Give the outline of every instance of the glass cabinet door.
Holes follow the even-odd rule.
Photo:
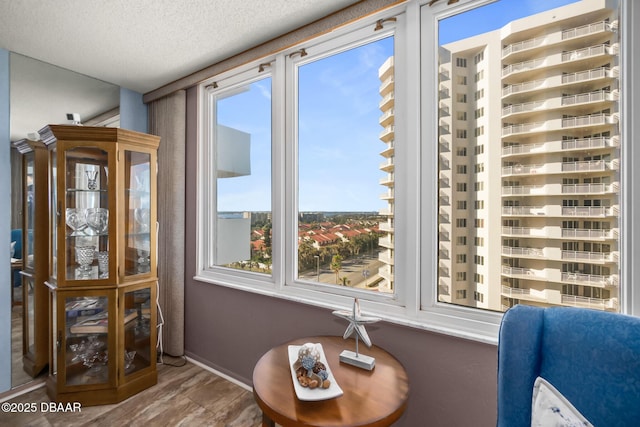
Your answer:
[[[33,246],[34,220],[35,205],[34,200],[34,195],[35,155],[34,151],[24,154],[25,181],[24,186],[24,206],[25,210],[24,215],[24,228],[25,236],[23,236],[23,243],[26,249],[23,256],[23,268],[28,270],[33,271],[35,264]]]
[[[151,154],[125,150],[124,155],[125,187],[125,233],[126,231],[124,270],[125,276],[130,276],[149,273],[151,269],[151,240],[152,233],[151,212]]]
[[[65,255],[66,263],[65,280],[92,280],[109,278],[109,220],[108,172],[108,152],[96,147],[77,147],[65,151],[65,209],[63,213],[66,226],[66,242]]]
[[[25,305],[24,310],[25,316],[23,320],[23,354],[35,355],[35,327],[34,323],[35,315],[35,304],[34,293],[35,287],[33,275],[27,272],[22,272],[23,294],[23,302]]]
[[[64,365],[58,368],[64,369],[64,385],[69,386],[96,384],[106,384],[110,382],[109,367],[115,363],[110,361],[110,355],[114,353],[111,348],[109,336],[109,322],[111,318],[109,303],[109,294],[106,290],[104,294],[97,293],[91,296],[76,294],[69,296],[64,293],[59,293],[58,298],[62,298],[63,318],[64,328],[57,333],[64,333],[63,337],[58,337],[59,357],[64,357]]]
[[[146,288],[125,291],[124,296],[124,355],[124,375],[126,377],[144,369],[149,368],[152,364],[152,353],[155,358],[155,352],[151,352],[155,345],[152,339],[152,330],[151,321],[153,296],[151,287],[144,287]]]
[[[51,252],[52,256],[51,261],[49,264],[49,271],[50,279],[55,283],[57,276],[57,265],[58,243],[58,237],[57,226],[60,221],[65,219],[61,218],[61,214],[58,199],[57,185],[54,184],[57,182],[57,151],[55,147],[51,149],[50,156],[50,168],[51,174],[50,178],[52,185],[50,186],[51,190],[51,205],[56,212],[50,219],[51,245]]]

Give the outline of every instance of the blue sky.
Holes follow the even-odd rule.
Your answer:
[[[379,196],[387,191],[378,181],[386,175],[378,169],[384,158],[379,154],[386,146],[378,139],[382,128],[379,123],[381,112],[378,107],[380,99],[378,69],[393,52],[393,37],[389,37],[299,67],[299,123],[298,127],[299,149],[299,211],[378,211],[386,206]],[[251,134],[251,175],[242,177],[218,179],[218,211],[271,211],[271,153],[271,78],[266,78],[250,85],[248,90],[218,101],[218,122]],[[444,44],[460,39],[502,27],[509,21],[574,2],[576,0],[503,0],[446,19],[440,22],[440,43]]]

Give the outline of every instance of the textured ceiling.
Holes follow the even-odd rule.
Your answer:
[[[66,113],[78,112],[85,119],[118,105],[119,86],[142,93],[148,92],[250,48],[300,27],[359,1],[357,0],[20,0],[0,0],[0,47],[14,53],[11,57],[11,141],[19,139],[49,123],[66,123]],[[75,71],[65,75],[65,69]]]
[[[248,48],[297,28],[356,2],[355,0],[91,0],[1,0],[0,5],[0,47],[121,86],[138,92],[145,93]]]

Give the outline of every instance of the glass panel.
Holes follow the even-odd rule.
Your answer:
[[[108,382],[108,357],[109,353],[108,344],[108,296],[90,297],[73,296],[64,298],[65,308],[66,332],[66,385],[96,384]]]
[[[33,244],[33,234],[34,226],[33,222],[35,206],[34,199],[34,175],[35,155],[34,151],[29,153],[25,154],[25,174],[26,182],[24,183],[25,187],[25,213],[24,220],[25,222],[26,236],[24,236],[23,242],[26,246],[26,257],[23,261],[25,268],[32,271],[34,269]]]
[[[217,212],[215,230],[215,248],[214,265],[245,270],[267,274],[271,274],[271,89],[271,78],[267,77],[255,82],[237,87],[216,96],[216,121],[214,125],[217,166],[216,171],[216,200]]]
[[[25,275],[22,276],[23,286],[23,301],[26,301],[26,319],[27,323],[25,331],[22,332],[26,334],[27,352],[31,354],[35,354],[34,341],[34,282],[33,278]]]
[[[152,354],[151,347],[151,288],[145,288],[125,293],[124,320],[125,324],[124,331],[124,370],[126,376],[150,366]]]
[[[108,254],[109,248],[108,232],[109,228],[109,213],[107,183],[108,175],[108,153],[98,148],[88,147],[80,147],[65,151],[66,177],[65,186],[66,194],[64,218],[66,222],[66,257],[67,261],[66,280],[87,280],[108,277],[108,271],[102,273],[97,262],[98,254]]]
[[[151,188],[150,161],[151,156],[147,153],[125,151],[124,159],[125,167],[125,186],[126,190],[125,201],[125,210],[128,214],[125,218],[125,230],[127,230],[127,247],[125,251],[125,276],[134,275],[150,272],[150,246],[152,227],[150,221],[151,208],[150,199]]]
[[[388,37],[298,67],[298,256],[297,263],[299,279],[385,292],[394,292],[394,137],[394,37]]]
[[[52,291],[49,293],[50,301],[49,306],[51,310],[50,316],[49,318],[51,322],[50,329],[50,337],[49,341],[51,360],[52,363],[49,364],[49,372],[52,377],[57,377],[58,368],[57,360],[58,352],[60,348],[62,337],[62,331],[58,329],[57,306],[57,292]]]
[[[545,306],[578,306],[610,311],[619,311],[620,134],[618,125],[619,99],[619,42],[617,2],[577,2],[562,0],[523,3],[517,0],[503,0],[442,20],[439,24],[439,258],[438,296],[444,302],[504,312],[516,303]]]
[[[51,205],[57,214],[51,216],[50,233],[51,231],[51,262],[49,263],[50,267],[50,277],[55,278],[57,277],[57,258],[58,250],[57,227],[59,221],[64,221],[64,217],[61,212],[61,207],[58,201],[57,185],[50,185],[51,191]],[[50,157],[51,183],[57,183],[57,151],[55,148],[51,150]]]

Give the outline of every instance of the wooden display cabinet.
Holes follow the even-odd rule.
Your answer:
[[[49,152],[50,188],[51,258],[47,283],[49,288],[50,328],[49,371],[47,389],[50,399],[61,402],[79,402],[84,405],[116,403],[156,383],[156,319],[157,269],[156,186],[158,137],[116,128],[49,125],[39,132]]]
[[[49,194],[48,179],[48,148],[41,142],[23,139],[13,144],[23,156],[23,225],[22,229],[23,243],[23,269],[21,273],[22,282],[23,360],[23,370],[34,378],[43,371],[48,363],[49,312],[48,299],[48,290],[45,284],[48,276],[49,254],[49,238],[48,201]]]

